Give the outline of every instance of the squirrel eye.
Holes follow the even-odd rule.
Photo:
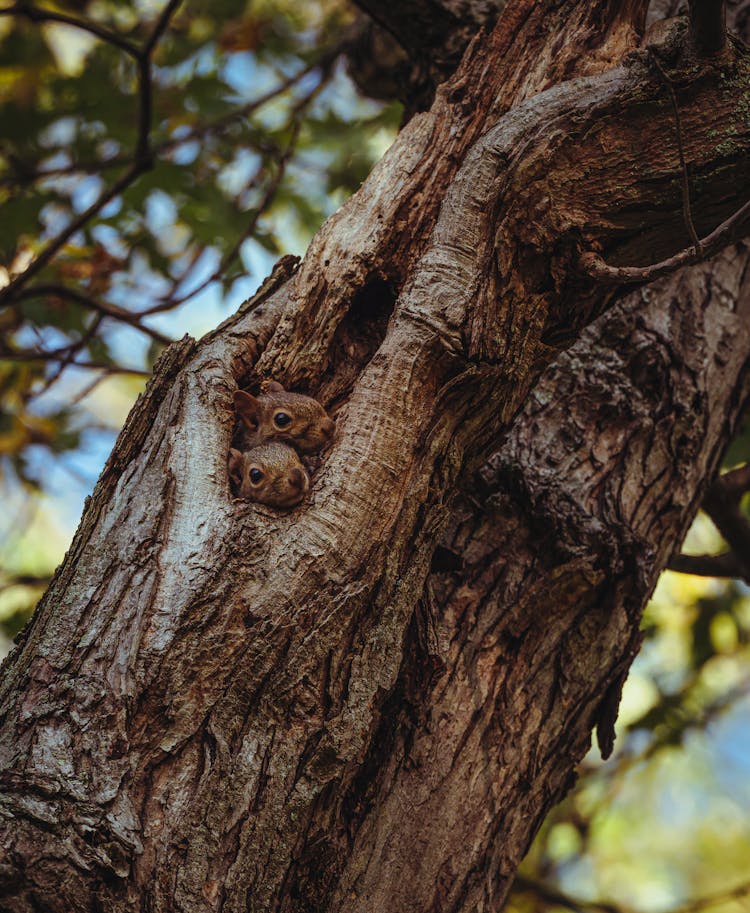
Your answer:
[[[262,480],[264,475],[262,471],[256,468],[252,468],[249,473],[250,479],[253,484],[258,484]]]
[[[291,424],[292,420],[288,414],[284,412],[277,412],[274,416],[274,422],[277,427],[282,429],[287,427]]]

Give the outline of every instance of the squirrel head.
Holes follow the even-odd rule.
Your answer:
[[[300,503],[310,488],[310,479],[295,450],[284,444],[276,442],[267,442],[245,452],[231,448],[229,457],[228,466],[230,478],[236,483],[237,496],[249,500],[280,508],[290,508]]]
[[[318,401],[305,395],[285,391],[282,385],[274,381],[263,383],[261,394],[257,397],[245,391],[239,390],[234,393],[235,409],[246,430],[244,441],[247,449],[270,440],[284,441],[294,447],[298,452],[307,454],[317,452],[330,441],[335,430],[335,424]]]

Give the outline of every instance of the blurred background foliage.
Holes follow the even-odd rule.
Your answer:
[[[84,502],[156,357],[168,340],[209,331],[255,290],[281,253],[302,253],[316,229],[357,187],[396,136],[401,107],[363,98],[346,75],[344,60],[356,19],[346,0],[186,0],[182,3],[145,0],[62,0],[57,3],[16,3],[0,9],[0,358],[0,482],[3,501],[0,559],[0,652],[29,617],[72,535]],[[552,810],[520,871],[508,908],[519,913],[542,910],[643,911],[750,911],[750,590],[744,581],[706,576],[721,553],[741,578],[750,558],[741,541],[725,543],[707,514],[700,514],[684,548],[701,556],[691,568],[701,575],[665,572],[644,619],[645,642],[624,690],[615,757],[603,765],[592,751],[570,796]],[[732,445],[724,468],[744,467],[750,456],[749,425]],[[747,526],[748,495],[729,506]],[[719,508],[709,513],[722,528]]]

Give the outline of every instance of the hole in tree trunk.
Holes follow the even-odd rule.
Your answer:
[[[353,297],[349,310],[340,323],[334,335],[331,346],[330,372],[332,377],[323,396],[328,401],[345,397],[358,377],[380,347],[386,335],[388,325],[399,291],[391,281],[379,276],[372,276]]]

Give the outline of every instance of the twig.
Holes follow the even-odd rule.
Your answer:
[[[609,901],[589,901],[564,893],[556,887],[519,874],[515,879],[513,889],[534,894],[550,904],[558,905],[573,911],[603,911],[603,913],[633,913],[631,908]],[[668,913],[695,913],[726,902],[744,897],[750,894],[750,882],[744,882],[728,890],[692,900],[672,908]]]
[[[6,580],[0,581],[0,593],[17,586],[28,586],[33,587],[42,586],[46,587],[49,583],[51,579],[51,575],[42,575],[21,574],[13,576]]]
[[[653,734],[651,739],[644,747],[640,747],[640,739],[632,737],[638,730],[638,720],[629,729],[618,762],[614,765],[599,765],[593,768],[584,762],[583,767],[604,787],[600,792],[596,804],[599,809],[611,806],[622,789],[628,772],[653,758],[660,750],[673,744],[674,740],[674,726],[661,736]],[[720,697],[697,713],[691,711],[691,716],[683,721],[680,732],[699,729],[703,730],[719,715],[726,712],[738,701],[746,698],[750,689],[750,681],[746,680]],[[677,707],[683,707],[692,702],[696,693],[700,690],[699,673],[694,672],[676,695],[670,695],[669,700],[677,702]],[[662,694],[662,703],[667,696]],[[634,749],[634,741],[638,747]]]
[[[286,166],[295,148],[301,127],[299,116],[321,90],[323,85],[322,79],[309,93],[294,106],[290,125],[291,131],[288,143],[277,161],[277,170],[264,195],[245,228],[230,250],[226,253],[215,270],[193,290],[176,299],[171,299],[170,306],[179,305],[194,297],[220,278],[238,255],[245,240],[252,235],[260,219],[274,198],[284,177]],[[144,315],[152,314],[163,307],[163,301],[150,309],[140,312]]]
[[[178,138],[164,140],[152,146],[153,153],[158,155],[172,150],[210,134],[219,134],[233,122],[245,118],[290,88],[302,78],[317,69],[325,70],[341,52],[343,43],[323,53],[320,58],[306,66],[297,73],[284,79],[274,87],[259,97],[236,108],[226,114],[196,126]],[[97,173],[107,169],[128,164],[132,161],[132,156],[117,155],[106,159],[75,163],[24,174],[20,179],[24,184],[50,177],[63,176],[80,172]],[[19,181],[18,177],[12,175],[0,176],[0,186],[11,186]],[[272,151],[280,155],[281,151],[267,141],[260,151]]]
[[[245,228],[230,250],[226,253],[217,267],[208,277],[195,288],[170,302],[171,307],[181,305],[201,292],[212,283],[220,279],[228,267],[238,255],[243,243],[254,232],[259,220],[276,195],[285,171],[285,167],[299,132],[296,125],[286,153],[279,159],[277,172],[268,187],[263,197]],[[153,308],[146,310],[143,314],[152,314],[162,307],[162,301]]]
[[[55,371],[46,379],[44,384],[40,393],[46,392],[59,378],[63,372],[73,361],[75,357],[95,336],[104,318],[102,314],[97,315],[80,339],[71,345],[66,355],[60,359],[59,363]]]
[[[163,295],[157,304],[141,312],[141,315],[150,315],[171,309],[184,303],[194,297],[220,278],[239,253],[243,243],[254,232],[259,220],[275,197],[285,173],[286,166],[294,150],[301,126],[299,116],[322,89],[325,83],[322,78],[312,90],[295,104],[289,124],[291,131],[290,139],[284,149],[277,149],[277,170],[263,197],[242,233],[230,250],[226,253],[215,270],[195,288],[175,298],[176,290],[185,277],[185,273],[176,281],[169,292]],[[229,114],[200,128],[206,132],[219,129],[242,114],[246,115],[298,81],[302,76],[319,68],[325,71],[342,49],[338,47],[329,51],[316,61],[294,76],[289,78],[263,96]],[[196,137],[197,131],[191,131],[190,135],[183,137],[173,145],[185,142]],[[156,151],[162,151],[168,144],[161,144]],[[252,186],[257,178],[256,174],[248,186]],[[257,174],[264,169],[262,165]]]
[[[647,761],[654,756],[664,747],[674,743],[675,731],[679,736],[691,730],[706,730],[713,721],[732,707],[737,701],[745,699],[750,691],[750,680],[746,680],[722,695],[696,713],[692,711],[687,712],[683,709],[687,707],[696,690],[700,689],[699,676],[696,674],[690,684],[684,687],[680,693],[682,711],[682,716],[676,725],[669,729],[660,736],[656,735],[636,760],[641,761]]]
[[[58,348],[49,350],[42,348],[36,348],[18,349],[7,346],[4,340],[0,342],[0,359],[9,360],[21,360],[28,357],[30,359],[40,358],[43,360],[54,360],[58,361],[67,357],[70,351],[78,346],[78,339]],[[36,336],[39,340],[40,346],[44,346],[44,339],[37,327],[32,325],[34,331]]]
[[[47,264],[72,236],[110,201],[117,196],[135,180],[145,169],[142,163],[136,161],[110,188],[102,193],[98,200],[76,218],[55,238],[47,245],[29,266],[0,291],[0,301],[6,300],[14,296],[18,289],[44,268]]]
[[[682,191],[683,213],[686,228],[695,248],[695,253],[697,257],[701,255],[700,242],[692,218],[688,172],[682,140],[682,125],[675,91],[672,82],[660,64],[655,49],[649,45],[648,50],[650,58],[653,62],[669,94],[674,114],[678,152],[681,170],[681,185]]]
[[[166,29],[173,14],[183,0],[170,0],[163,9],[152,32],[139,53],[143,56],[150,56],[156,45]]]
[[[83,20],[58,12],[33,6],[25,3],[18,3],[12,6],[0,10],[0,16],[16,16],[26,18],[32,22],[55,22],[71,26],[86,31],[119,48],[134,58],[138,57],[140,53],[138,47],[119,34],[88,20]]]
[[[125,173],[88,208],[76,218],[55,238],[48,244],[29,266],[0,291],[0,301],[9,299],[47,264],[72,236],[108,203],[122,192],[153,164],[149,141],[151,121],[151,54],[168,23],[169,19],[181,0],[169,0],[143,48],[135,48],[127,42],[127,51],[135,57],[139,70],[139,129],[134,161]],[[13,10],[28,15],[28,10],[33,10],[32,19],[38,12],[42,18],[47,18],[47,11],[18,4]],[[77,19],[68,24],[79,24]]]
[[[70,407],[78,405],[88,396],[106,379],[107,374],[103,372],[96,376],[70,399],[69,403]]]
[[[719,481],[729,496],[735,499],[739,499],[746,491],[750,490],[750,463],[729,471],[719,477]]]
[[[562,907],[577,913],[583,913],[583,911],[603,911],[603,913],[626,913],[626,908],[602,901],[589,901],[574,897],[549,884],[518,874],[513,885],[513,890],[532,893],[548,904]]]
[[[209,134],[221,133],[224,128],[236,121],[247,117],[299,82],[302,78],[319,69],[325,73],[334,61],[342,52],[344,42],[323,52],[320,56],[297,73],[289,76],[262,95],[240,106],[225,114],[208,121],[204,124],[197,125],[188,132],[176,139],[163,141],[155,147],[157,152],[168,151],[181,145]],[[308,95],[301,102],[307,103]]]
[[[206,245],[201,245],[195,244],[185,265],[178,275],[172,277],[172,281],[170,291],[161,296],[159,303],[148,308],[143,312],[139,313],[139,317],[142,313],[151,314],[160,313],[171,310],[179,305],[179,300],[176,296],[178,290],[182,284],[188,277],[199,260],[206,250]]]
[[[724,892],[721,892],[701,898],[695,899],[673,909],[670,913],[694,913],[701,910],[724,903],[730,900],[742,898],[750,894],[750,882],[746,882]]]
[[[15,298],[19,300],[35,297],[48,296],[56,296],[62,298],[67,298],[86,308],[129,325],[163,345],[169,345],[173,340],[159,332],[141,323],[139,314],[131,312],[114,304],[103,302],[90,297],[79,291],[63,285],[47,284],[40,284],[20,290]]]
[[[615,284],[634,284],[648,282],[673,272],[685,265],[696,263],[709,257],[731,243],[740,239],[744,226],[744,222],[750,215],[750,199],[741,207],[707,236],[699,241],[701,253],[698,257],[693,249],[685,249],[669,258],[646,267],[615,267],[608,265],[599,254],[593,251],[586,251],[579,257],[579,264],[584,273],[600,281]]]
[[[67,165],[36,171],[23,170],[23,164],[17,161],[15,157],[6,153],[11,162],[16,168],[16,173],[0,176],[0,187],[22,187],[47,178],[63,176],[79,173],[94,173],[98,174],[109,169],[129,164],[132,160],[132,156],[119,155],[97,161],[93,160],[86,162],[74,162]]]
[[[66,347],[65,352],[57,350],[53,352],[42,352],[30,350],[4,351],[0,352],[0,361],[44,361],[58,362],[65,358],[65,354],[70,347]],[[112,375],[120,374],[140,376],[147,378],[151,376],[151,371],[92,361],[77,361],[70,363],[75,367],[96,370],[100,370]]]

